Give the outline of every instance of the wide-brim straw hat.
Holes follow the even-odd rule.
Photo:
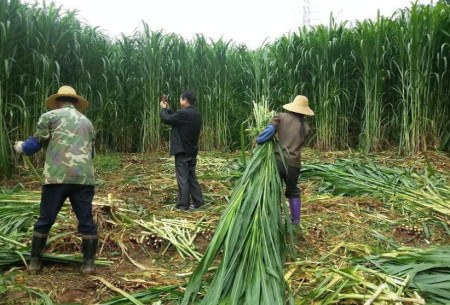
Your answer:
[[[75,89],[69,86],[64,86],[60,87],[57,93],[52,95],[46,99],[45,103],[48,108],[53,110],[58,108],[57,98],[60,97],[72,97],[77,99],[77,102],[73,103],[75,107],[78,111],[82,111],[86,109],[88,106],[88,101],[82,97],[76,94],[76,93]]]
[[[304,96],[300,95],[296,96],[293,102],[283,105],[283,109],[293,112],[303,114],[309,116],[314,116],[314,113],[309,106],[308,98]]]

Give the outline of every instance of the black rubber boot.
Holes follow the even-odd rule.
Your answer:
[[[94,274],[95,270],[95,258],[98,242],[98,238],[96,235],[94,236],[83,235],[82,240],[83,262],[81,269],[81,272],[86,275]]]
[[[36,232],[34,232],[33,235],[31,249],[31,255],[30,262],[28,267],[28,271],[33,273],[36,272],[40,271],[42,264],[42,257],[46,243],[48,234],[44,234]]]

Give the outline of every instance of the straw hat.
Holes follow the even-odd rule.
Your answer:
[[[77,99],[77,102],[74,103],[75,108],[79,111],[81,111],[85,110],[88,106],[88,101],[82,97],[76,94],[76,92],[73,87],[67,86],[64,86],[60,87],[57,93],[52,95],[46,99],[45,103],[47,107],[53,110],[58,108],[57,99],[59,97],[67,96],[68,97],[72,97]]]
[[[293,112],[303,114],[309,116],[314,116],[314,112],[309,108],[308,103],[308,98],[304,96],[300,95],[299,95],[297,96],[296,96],[293,102],[283,105],[283,109]]]

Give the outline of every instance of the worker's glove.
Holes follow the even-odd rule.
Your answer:
[[[260,133],[256,139],[256,143],[259,144],[265,143],[271,139],[275,133],[276,129],[274,125],[267,125],[263,132]]]
[[[17,153],[23,153],[22,146],[22,144],[25,142],[21,141],[16,141],[14,145],[14,149],[16,152]]]

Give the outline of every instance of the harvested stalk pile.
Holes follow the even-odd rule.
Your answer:
[[[158,220],[153,216],[153,221],[135,220],[135,223],[149,231],[140,232],[147,237],[146,242],[153,242],[153,245],[161,247],[163,242],[167,242],[168,244],[163,253],[167,250],[168,245],[173,245],[183,259],[187,256],[191,256],[198,260],[201,260],[201,254],[196,251],[194,241],[201,230],[198,224],[192,223],[185,219],[166,219]]]
[[[154,287],[132,294],[128,294],[121,290],[121,296],[117,296],[110,299],[100,304],[105,305],[111,305],[146,304],[150,304],[151,301],[153,305],[154,304],[162,304],[161,300],[167,301],[174,300],[179,300],[182,295],[178,290],[179,286],[177,285],[172,285],[170,286]]]
[[[392,276],[400,277],[409,279],[407,287],[420,293],[425,299],[428,304],[450,304],[450,247],[440,247],[425,249],[412,248],[408,247],[399,248],[394,251],[371,256],[365,258],[378,269]]]
[[[34,217],[39,214],[39,203],[40,201],[36,194],[0,194],[0,234],[5,235],[14,235],[27,233],[34,222]]]
[[[39,214],[40,193],[20,191],[15,190],[4,191],[0,196],[0,270],[6,269],[16,265],[26,265],[30,257],[30,246],[29,244],[34,221]],[[65,220],[61,223],[64,223],[63,227],[55,226],[49,239],[50,243],[54,245],[66,237],[73,239],[73,233],[69,228],[72,222],[71,219],[75,215],[69,215],[66,204],[59,215],[59,218]],[[45,253],[43,257],[44,261],[51,261],[63,263],[82,263],[82,256],[76,254],[54,253],[59,251],[53,251],[53,253]],[[98,265],[111,265],[112,261],[102,259],[98,259],[94,262]]]
[[[319,178],[324,182],[320,191],[330,191],[336,194],[355,196],[354,195],[370,194],[381,200],[388,201],[393,203],[400,202],[400,209],[404,206],[410,210],[417,211],[424,213],[431,211],[441,215],[439,217],[450,223],[450,179],[446,176],[435,171],[429,166],[424,174],[419,174],[411,169],[391,168],[379,166],[372,163],[368,163],[352,160],[340,160],[332,164],[308,164],[304,166],[301,172],[302,179]]]
[[[410,247],[400,247],[395,250],[385,251],[366,245],[342,242],[338,245],[319,261],[311,262],[306,261],[293,263],[293,265],[301,265],[303,276],[314,274],[315,278],[308,277],[306,285],[315,288],[297,300],[301,300],[300,304],[332,304],[336,303],[351,304],[450,304],[450,295],[448,289],[450,285],[450,248],[446,246],[423,249]],[[327,267],[324,265],[330,265],[330,255],[339,251],[343,254],[352,253],[360,256],[348,257]]]
[[[157,219],[154,214],[148,221],[146,216],[141,216],[134,210],[121,207],[124,203],[117,200],[115,206],[109,208],[109,212],[114,220],[112,223],[116,226],[125,228],[126,227],[141,231],[133,233],[129,236],[129,241],[133,244],[159,249],[164,248],[162,255],[166,252],[170,246],[174,247],[182,258],[188,257],[192,257],[199,261],[202,255],[197,250],[194,242],[198,236],[205,235],[204,237],[208,239],[206,232],[210,232],[210,221],[205,221],[203,217],[199,220],[195,221],[191,221],[187,219],[167,219],[169,218]],[[143,219],[134,219],[136,218],[145,218]]]
[[[22,265],[29,261],[30,255],[30,247],[25,244],[18,242],[13,239],[8,238],[0,235],[0,270],[7,269],[14,265]],[[44,254],[42,258],[46,261],[50,261],[62,263],[75,263],[80,264],[83,260],[81,255],[69,254]],[[100,265],[107,266],[112,264],[112,261],[101,259],[96,259],[95,264]]]
[[[413,291],[407,291],[407,279],[402,278],[389,275],[385,273],[360,266],[352,266],[344,268],[338,269],[333,268],[321,269],[314,269],[318,275],[317,280],[314,284],[315,288],[309,293],[301,298],[300,304],[315,304],[319,305],[334,304],[362,304],[366,305],[371,304],[425,304],[425,300],[420,295]]]

